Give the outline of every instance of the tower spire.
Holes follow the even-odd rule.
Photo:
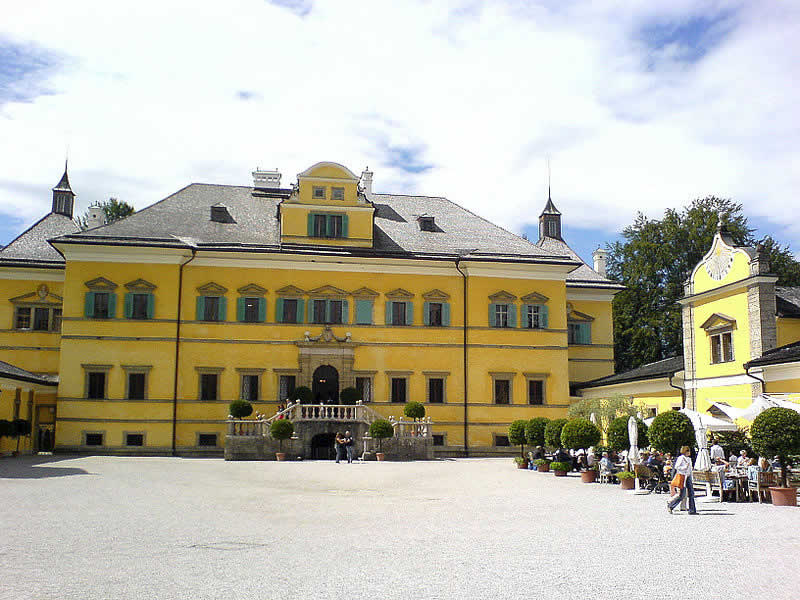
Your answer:
[[[53,194],[52,207],[51,212],[73,218],[74,199],[75,195],[70,186],[68,175],[68,159],[65,159],[65,169],[63,174],[57,185],[52,190]]]
[[[555,206],[551,197],[551,176],[550,161],[548,157],[547,161],[548,181],[548,192],[546,205],[539,217],[539,240],[546,238],[562,239],[561,232],[561,213]]]

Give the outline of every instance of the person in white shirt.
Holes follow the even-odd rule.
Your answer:
[[[725,460],[725,454],[723,449],[716,440],[710,448],[710,456],[712,463],[716,461],[717,457],[723,461]]]
[[[674,470],[679,474],[684,475],[684,485],[680,490],[680,492],[671,497],[667,502],[667,510],[671,515],[674,509],[688,494],[689,508],[688,514],[693,515],[698,514],[696,509],[692,478],[692,471],[693,467],[691,459],[691,450],[688,445],[681,448],[681,453],[675,461]]]
[[[743,450],[740,451],[740,455],[737,460],[737,467],[744,467],[748,466],[748,464],[749,460],[747,455],[747,451],[743,449]]]

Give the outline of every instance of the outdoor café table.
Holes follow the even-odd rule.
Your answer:
[[[744,502],[749,501],[750,498],[748,486],[748,476],[736,473],[726,473],[724,478],[735,482],[735,494],[737,502]]]

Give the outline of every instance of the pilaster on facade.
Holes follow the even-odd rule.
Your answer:
[[[764,352],[773,349],[777,346],[777,325],[775,317],[776,311],[775,282],[761,282],[747,287],[748,314],[750,338],[750,360],[760,358]]]
[[[690,382],[695,379],[696,375],[695,339],[694,330],[694,307],[690,302],[682,305],[683,352],[684,360],[684,377],[685,381]],[[686,408],[695,409],[696,405],[696,390],[692,387],[686,385],[685,394],[685,398]]]

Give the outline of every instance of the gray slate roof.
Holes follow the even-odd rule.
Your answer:
[[[49,386],[57,386],[59,381],[57,376],[38,375],[0,360],[0,378],[11,379],[17,381],[36,383]]]
[[[63,257],[47,242],[50,239],[64,235],[77,233],[81,230],[76,223],[67,216],[55,213],[49,213],[20,235],[0,251],[0,264],[7,265],[62,266],[64,262]]]
[[[315,247],[280,244],[278,212],[280,202],[289,196],[291,189],[264,189],[195,183],[116,223],[60,238],[60,242],[100,243],[183,246],[186,239],[203,248],[264,250],[268,251],[361,254],[373,255],[452,256],[470,250],[473,257],[490,257],[500,260],[532,260],[577,266],[572,254],[542,248],[493,224],[445,198],[439,197],[375,194],[368,195],[375,207],[374,247],[370,249]],[[210,221],[210,207],[223,202],[234,223],[219,223]],[[421,231],[416,218],[423,215],[434,216],[436,231]]]
[[[800,362],[800,340],[765,352],[761,357],[753,360],[744,365],[748,369],[752,367],[795,362]]]
[[[579,389],[590,388],[648,379],[667,377],[684,369],[684,364],[683,355],[673,357],[643,365],[635,369],[589,381],[576,386]]]
[[[573,287],[593,287],[623,290],[624,286],[601,275],[588,266],[563,240],[549,237],[544,237],[536,243],[541,248],[557,254],[566,254],[575,260],[580,261],[581,266],[567,275],[567,285]]]
[[[800,287],[776,287],[776,308],[777,316],[781,317],[800,318]]]

